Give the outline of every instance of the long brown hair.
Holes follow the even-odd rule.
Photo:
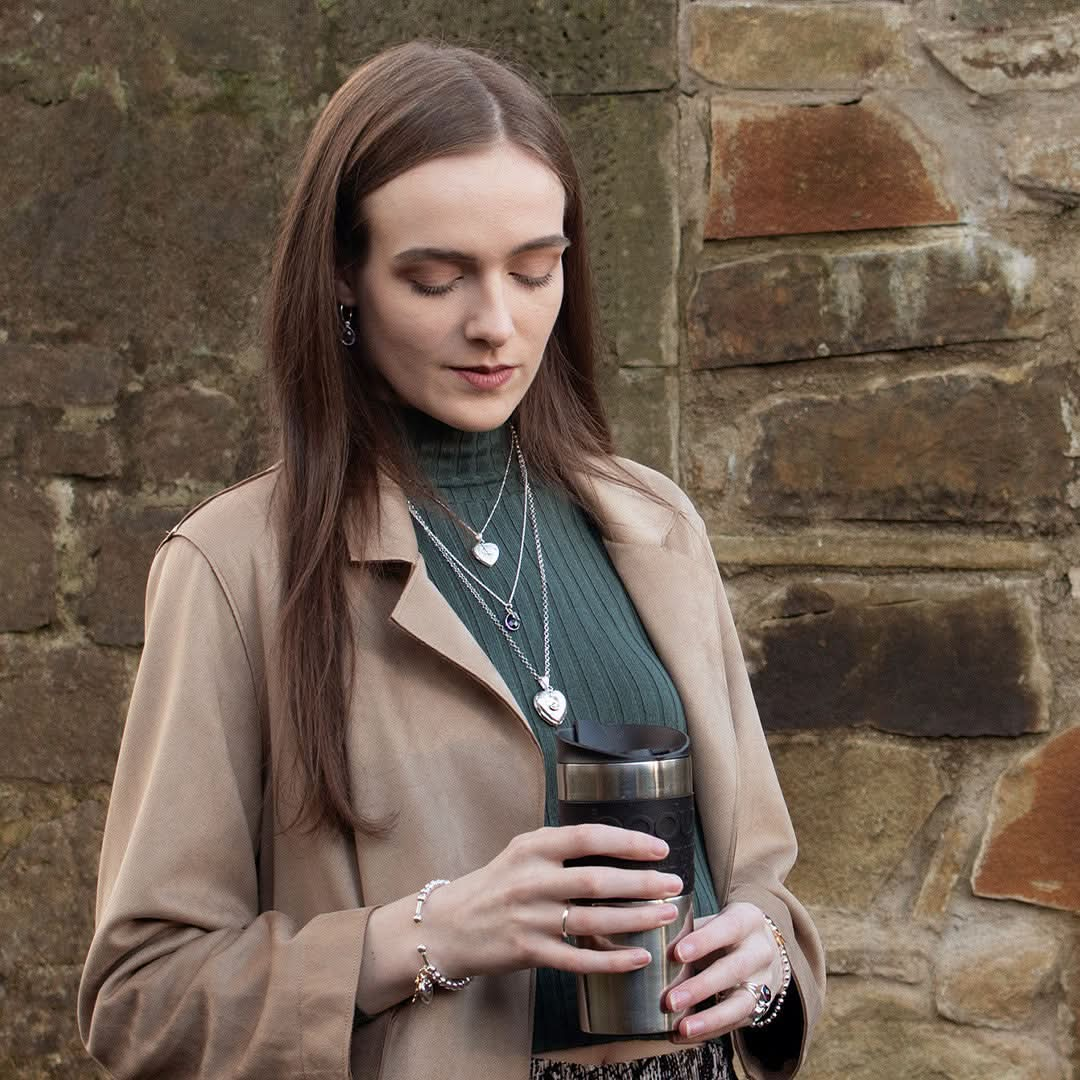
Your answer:
[[[564,298],[539,371],[516,412],[516,426],[531,470],[579,499],[572,475],[611,458],[611,436],[595,387],[594,370],[598,351],[596,308],[584,232],[581,183],[557,113],[547,99],[511,66],[471,49],[414,41],[383,51],[354,71],[324,108],[308,141],[276,244],[269,287],[266,326],[268,365],[281,434],[282,463],[276,493],[283,530],[284,594],[278,642],[287,721],[296,732],[303,799],[298,816],[320,825],[371,831],[379,824],[362,818],[352,804],[346,759],[348,692],[354,665],[343,575],[347,557],[343,509],[354,498],[362,542],[375,531],[379,475],[388,474],[410,491],[423,482],[411,471],[389,411],[379,407],[379,376],[357,346],[349,350],[340,343],[334,279],[336,269],[359,266],[366,256],[367,230],[361,215],[362,199],[381,185],[429,159],[484,149],[505,140],[530,153],[559,176],[566,193],[564,230],[571,243],[564,256]]]

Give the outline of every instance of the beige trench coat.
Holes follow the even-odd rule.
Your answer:
[[[414,892],[430,878],[460,876],[491,860],[514,836],[544,824],[544,769],[539,745],[503,679],[426,574],[401,491],[387,483],[380,494],[381,525],[374,549],[361,554],[352,538],[346,576],[358,652],[347,752],[354,799],[364,816],[399,815],[387,836],[275,834],[296,808],[295,796],[271,796],[270,766],[290,760],[294,743],[281,721],[281,688],[272,654],[282,575],[270,496],[278,473],[273,468],[209,499],[171,532],[156,553],[147,589],[145,643],[120,749],[101,853],[94,935],[78,992],[78,1023],[89,1052],[116,1077],[346,1080],[527,1079],[530,1065],[533,972],[477,978],[465,992],[437,994],[430,1006],[398,1005],[353,1032],[353,1008],[367,920],[374,907]],[[787,938],[805,1022],[788,1049],[793,1061],[775,1072],[764,1067],[741,1036],[735,1039],[745,1069],[755,1080],[791,1075],[820,1011],[825,971],[819,938],[804,909],[781,883],[795,858],[795,840],[761,730],[731,616],[702,521],[679,488],[652,470],[624,463],[672,505],[662,506],[621,485],[594,480],[590,499],[611,558],[682,698],[694,749],[694,781],[718,897],[755,903],[772,916]]]

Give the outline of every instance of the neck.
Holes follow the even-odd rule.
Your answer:
[[[501,481],[505,472],[510,448],[510,428],[508,423],[490,431],[472,432],[454,428],[418,410],[408,408],[402,410],[401,415],[407,440],[421,472],[437,487],[450,487]]]

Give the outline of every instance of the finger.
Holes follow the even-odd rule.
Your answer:
[[[667,899],[681,895],[683,886],[680,878],[676,875],[649,870],[633,870],[599,866],[565,867],[560,882],[561,895],[572,898],[595,899],[627,898],[634,899]]]
[[[555,857],[570,859],[592,856],[645,860],[653,860],[666,857],[669,851],[668,846],[663,840],[640,831],[595,823],[555,827],[538,830],[538,841]]]
[[[737,947],[757,931],[766,932],[766,924],[760,910],[752,905],[739,903],[730,905],[714,917],[683,938],[676,950],[676,958],[683,962],[689,962],[719,951]]]
[[[626,973],[638,970],[649,965],[653,959],[645,949],[624,946],[601,950],[588,949],[563,944],[550,939],[539,952],[538,966],[555,968],[578,974],[603,974]]]
[[[769,970],[768,960],[763,960],[755,938],[750,940],[742,947],[717,959],[701,971],[680,983],[668,993],[666,1006],[669,1012],[678,1012],[707,1000],[717,994],[729,993],[743,981],[767,982]]]
[[[579,938],[605,937],[609,935],[647,931],[674,922],[678,915],[678,909],[672,904],[647,903],[616,907],[597,905],[571,905],[566,921],[566,932],[570,935]],[[579,940],[578,944],[587,948],[592,946]]]
[[[754,1009],[755,999],[749,991],[739,989],[709,1008],[684,1018],[680,1023],[674,1041],[695,1040],[722,1035],[746,1025]]]

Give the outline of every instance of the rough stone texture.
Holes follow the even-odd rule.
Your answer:
[[[935,995],[938,1013],[956,1022],[998,1028],[1023,1028],[1030,1020],[1038,996],[1048,988],[1062,946],[1054,935],[1014,922],[1004,926],[978,925],[951,937],[939,959]]]
[[[948,826],[942,835],[933,854],[913,910],[914,918],[935,923],[945,916],[956,884],[960,877],[970,842],[967,830],[955,823]]]
[[[30,630],[48,624],[55,615],[56,568],[52,534],[56,516],[51,503],[34,484],[10,475],[0,476],[0,630]]]
[[[699,273],[687,314],[690,361],[694,368],[717,368],[1017,337],[1030,332],[1039,308],[1034,296],[1036,264],[1028,255],[984,234],[969,234],[910,244],[886,243],[865,249],[789,252],[739,258]]]
[[[1073,726],[1025,756],[1003,774],[996,785],[987,828],[972,877],[972,888],[978,896],[1014,899],[1080,913],[1080,800],[1076,798],[1077,778],[1080,774],[1080,727]]]
[[[772,730],[868,727],[907,735],[938,736],[1014,735],[1046,729],[1050,702],[1049,676],[1039,634],[1037,606],[1019,589],[995,587],[969,589],[937,583],[924,584],[883,581],[873,588],[839,582],[793,583],[760,605],[740,629],[753,664],[752,681],[763,723]]]
[[[1053,123],[1043,123],[1035,131],[1030,124],[1015,136],[1007,150],[1007,175],[1012,182],[1035,196],[1050,199],[1068,206],[1080,205],[1080,121],[1074,115],[1057,118]]]
[[[122,454],[114,432],[106,425],[85,427],[72,427],[58,426],[43,433],[41,442],[39,466],[43,472],[54,475],[77,476],[92,478],[101,478],[118,475],[122,467]]]
[[[590,254],[596,271],[604,332],[615,352],[610,362],[622,366],[668,366],[677,364],[678,345],[675,280],[679,236],[676,203],[676,106],[668,96],[652,95],[563,99],[559,108],[567,124],[578,165],[587,185]]]
[[[0,742],[5,748],[2,776],[11,779],[34,779],[51,782],[112,781],[129,688],[127,669],[123,655],[85,646],[64,644],[48,647],[17,639],[0,638]]]
[[[675,438],[678,416],[678,379],[666,369],[623,368],[610,373],[604,380],[605,400],[611,403],[609,414],[618,453],[656,469],[672,477],[677,469]]]
[[[873,1019],[846,1020],[841,1024],[824,1023],[815,1041],[808,1069],[799,1073],[799,1080],[852,1080],[856,1077],[878,1080],[899,1080],[907,1077],[934,1080],[1066,1080],[1065,1063],[1039,1039],[1010,1034],[975,1032],[952,1025],[897,1019],[885,1012]]]
[[[840,7],[753,2],[732,7],[692,3],[687,14],[689,34],[689,67],[704,79],[727,88],[768,89],[844,89],[857,87],[908,84],[926,69],[908,33],[912,18],[900,5],[850,3]]]
[[[1047,545],[1036,541],[985,540],[966,537],[931,539],[916,536],[892,535],[888,538],[813,529],[809,534],[788,535],[748,534],[733,535],[720,532],[720,520],[710,530],[713,549],[719,565],[777,567],[783,566],[856,567],[891,569],[925,568],[961,570],[1029,570],[1043,568],[1051,561],[1052,551]],[[714,515],[705,513],[705,521],[710,522]]]
[[[934,151],[905,117],[866,101],[856,105],[766,106],[719,98],[713,100],[710,190],[704,234],[712,239],[858,230],[958,222],[958,213],[940,187]]]
[[[147,575],[154,552],[168,531],[183,515],[183,511],[169,508],[137,509],[119,506],[114,508],[98,534],[96,557],[96,584],[83,603],[80,611],[94,640],[102,644],[117,645],[140,645],[143,639],[144,598]]]
[[[115,352],[83,346],[0,345],[0,370],[4,371],[0,384],[0,407],[31,404],[39,407],[110,405],[117,399],[124,376],[123,359]]]
[[[961,374],[921,377],[829,399],[816,396],[777,401],[760,416],[760,437],[752,455],[748,500],[754,516],[829,518],[899,521],[1068,521],[1072,518],[1062,503],[1074,470],[1063,412],[1067,392],[1062,371],[1038,370],[995,375]]]
[[[1076,12],[1076,0],[937,0],[940,21],[946,25],[950,23],[960,28],[987,29],[1020,26],[1039,26],[1050,20]]]
[[[1058,23],[1042,28],[993,34],[959,31],[934,31],[923,33],[922,39],[930,53],[955,77],[971,90],[983,95],[995,95],[1020,90],[1065,90],[1080,84],[1080,21]]]
[[[367,55],[386,45],[420,35],[468,44],[486,43],[522,61],[554,93],[597,93],[664,88],[673,84],[675,76],[675,0],[625,0],[616,5],[602,0],[524,6],[512,0],[484,0],[466,5],[449,5],[432,0],[405,0],[391,9],[368,0],[334,0],[321,5],[334,26],[336,54],[345,58]]]
[[[815,912],[814,919],[824,944],[828,976],[853,976],[891,980],[912,986],[924,984],[929,975],[930,967],[927,955],[936,945],[922,935],[914,934],[909,923],[883,920],[871,922],[865,915],[852,915],[823,909]]]
[[[5,1076],[91,1076],[75,1023],[75,995],[93,924],[93,901],[105,807],[93,798],[80,800],[68,792],[51,786],[0,784],[0,822],[19,831],[18,839],[6,846],[0,869],[0,982],[4,988],[0,1013],[0,1058]]]
[[[223,486],[238,479],[237,464],[242,447],[247,419],[231,397],[219,391],[194,385],[167,387],[147,392],[133,403],[133,446],[138,448],[138,466],[141,479],[152,484],[165,485],[181,483]]]
[[[834,738],[827,741],[786,740],[772,745],[773,757],[800,844],[800,856],[788,880],[797,896],[812,905],[848,910],[868,910],[888,878],[904,857],[909,847],[947,790],[931,754],[921,747],[860,738]]]

